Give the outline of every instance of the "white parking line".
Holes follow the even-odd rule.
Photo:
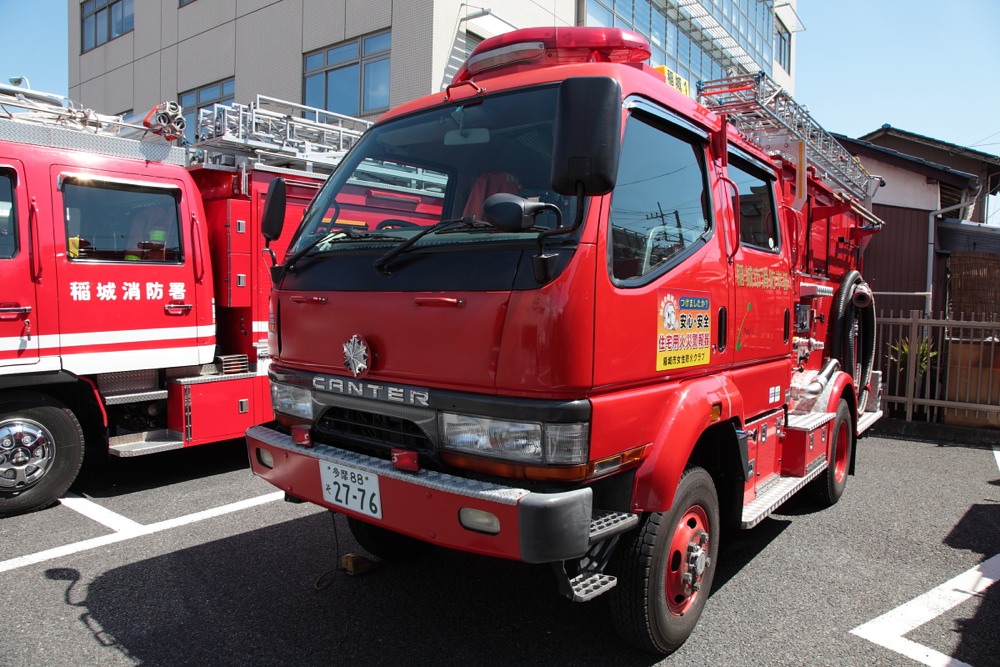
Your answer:
[[[78,495],[70,493],[60,499],[61,504],[117,532],[141,529],[141,524],[105,508],[100,505]]]
[[[1000,553],[930,591],[884,614],[853,629],[851,633],[931,667],[970,667],[968,664],[906,638],[905,635],[985,590],[1000,579]],[[993,452],[998,469],[1000,469],[1000,445],[994,445]]]
[[[193,523],[282,499],[285,493],[279,491],[215,508],[147,525],[142,525],[108,511],[94,513],[108,520],[119,523],[123,528],[110,534],[0,562],[0,573],[65,556]],[[112,517],[120,517],[123,521],[118,522]],[[83,507],[84,503],[75,503],[79,507]]]

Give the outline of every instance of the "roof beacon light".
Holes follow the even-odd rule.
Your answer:
[[[459,83],[484,73],[518,65],[546,66],[585,62],[642,63],[650,57],[651,50],[648,42],[639,34],[618,28],[594,27],[543,27],[522,29],[499,35],[485,40],[476,47],[456,74],[453,83]]]

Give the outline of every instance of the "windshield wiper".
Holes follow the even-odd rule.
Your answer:
[[[284,269],[290,273],[294,273],[294,265],[314,248],[324,242],[332,239],[341,234],[349,238],[361,238],[361,235],[354,231],[347,228],[338,228],[320,236],[309,243],[300,250],[295,253],[284,262]]]
[[[400,245],[390,250],[374,262],[374,267],[377,272],[384,275],[391,275],[389,268],[390,263],[397,257],[413,247],[416,242],[428,234],[442,231],[450,227],[465,226],[474,226],[481,223],[471,216],[466,217],[444,220],[422,230]]]

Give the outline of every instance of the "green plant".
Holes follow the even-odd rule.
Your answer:
[[[921,338],[916,345],[915,356],[917,365],[916,369],[916,376],[920,377],[927,373],[932,360],[939,353],[933,349],[932,341],[927,338]],[[905,337],[900,339],[895,343],[890,345],[888,358],[892,363],[896,364],[897,372],[904,372],[909,362],[910,348],[909,339]]]

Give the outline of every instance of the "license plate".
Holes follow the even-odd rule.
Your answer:
[[[323,496],[326,501],[337,506],[378,519],[382,518],[381,498],[378,475],[360,470],[350,466],[320,461],[320,471]]]

